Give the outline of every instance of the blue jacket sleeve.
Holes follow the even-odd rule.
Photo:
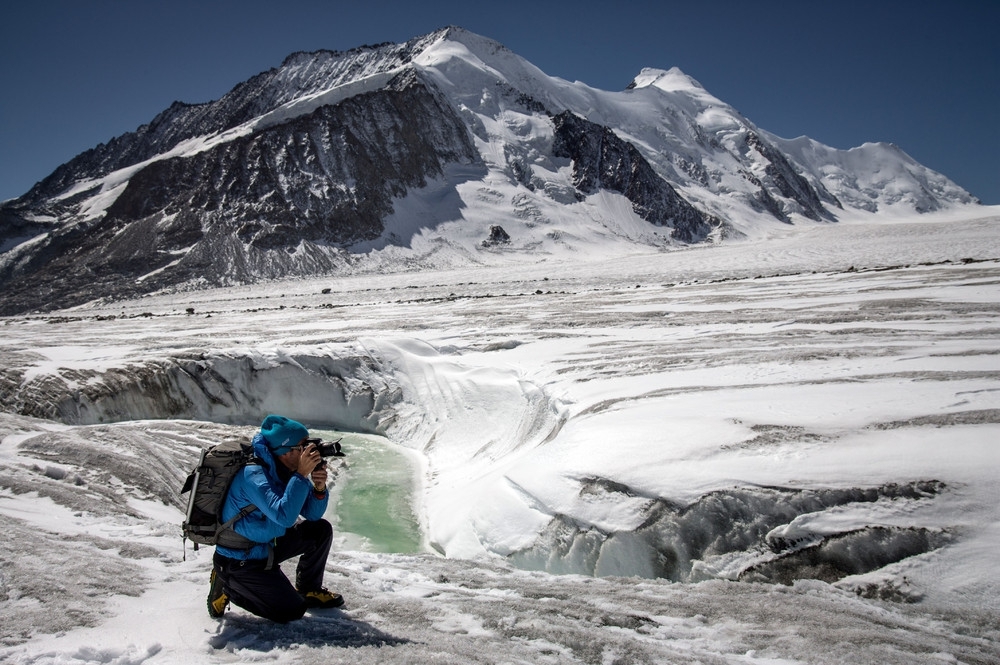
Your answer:
[[[248,550],[231,549],[217,546],[217,552],[229,557],[239,559],[259,559],[268,557],[268,543],[281,536],[296,522],[299,515],[308,520],[322,519],[328,504],[328,494],[320,498],[316,498],[311,481],[298,474],[294,473],[280,495],[281,485],[273,483],[263,466],[255,465],[247,467],[235,478],[226,501],[222,516],[224,520],[234,517],[244,506],[254,504],[258,509],[237,522],[234,527],[236,532],[259,544]]]
[[[308,520],[317,520],[322,518],[326,511],[329,499],[329,490],[326,491],[321,498],[318,499],[312,488],[311,482],[309,482],[309,494],[301,513],[302,517]]]
[[[309,518],[304,512],[312,493],[312,484],[296,472],[289,481],[283,494],[276,493],[263,470],[259,467],[247,467],[244,471],[244,489],[246,496],[269,520],[278,524],[286,529],[294,525],[300,513],[308,519],[318,519],[318,517]]]

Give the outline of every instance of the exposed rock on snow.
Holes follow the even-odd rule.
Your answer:
[[[445,164],[478,160],[464,128],[451,110],[409,73],[390,80],[383,89],[356,97],[190,155],[154,160],[138,168],[100,219],[52,236],[46,246],[47,261],[36,270],[15,269],[5,287],[5,308],[29,308],[38,301],[37,280],[45,279],[48,297],[44,308],[68,306],[103,295],[126,296],[187,282],[221,284],[332,271],[347,262],[343,247],[382,235],[382,219],[392,211],[392,199],[427,184],[426,178],[442,175]]]
[[[658,176],[634,146],[618,138],[612,130],[587,121],[570,112],[564,112],[554,118],[555,135],[552,149],[554,156],[571,158],[573,166],[573,183],[584,195],[604,190],[622,193],[631,201],[636,214],[653,224],[673,228],[673,237],[686,242],[697,242],[706,238],[720,222],[698,211],[686,201],[664,180]]]
[[[495,247],[501,245],[506,245],[510,243],[511,239],[508,233],[500,225],[491,225],[489,231],[489,237],[483,241],[483,247]]]

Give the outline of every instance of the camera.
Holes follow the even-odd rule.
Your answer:
[[[341,439],[333,441],[324,441],[319,438],[306,438],[305,445],[315,445],[317,452],[319,452],[321,458],[334,457],[343,457],[346,455],[342,452],[342,448],[340,443]]]

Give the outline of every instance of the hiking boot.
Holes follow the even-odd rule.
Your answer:
[[[213,568],[210,579],[210,589],[207,600],[208,613],[213,618],[221,618],[224,614],[229,604],[229,599],[223,588],[223,581],[217,574],[216,570]]]
[[[303,592],[299,592],[306,602],[307,607],[312,608],[335,608],[344,605],[344,598],[339,594],[331,592],[324,588],[317,590]]]

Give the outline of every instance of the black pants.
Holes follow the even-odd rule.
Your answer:
[[[284,623],[301,618],[306,610],[306,602],[296,589],[303,591],[319,590],[322,586],[325,565],[332,542],[332,527],[328,521],[322,519],[314,521],[303,521],[288,530],[284,536],[278,538],[274,547],[272,564],[269,569],[267,560],[239,560],[226,557],[216,553],[213,560],[217,574],[222,578],[225,590],[232,603],[252,613],[279,623]],[[302,555],[296,567],[296,582],[294,587],[277,564],[298,555]]]

